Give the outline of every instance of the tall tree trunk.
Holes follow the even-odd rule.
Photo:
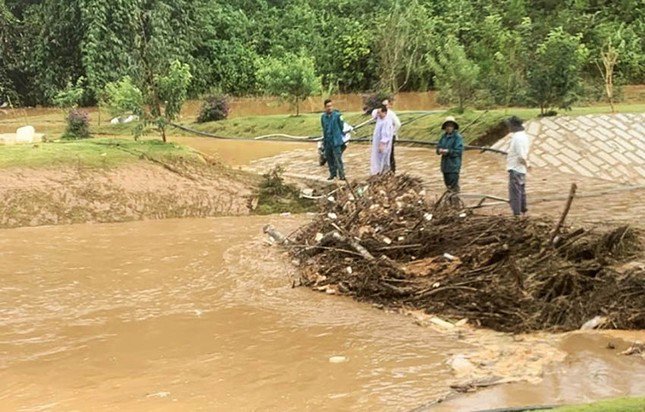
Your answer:
[[[617,64],[619,56],[618,52],[612,45],[610,41],[606,46],[606,49],[601,50],[601,59],[605,70],[598,65],[598,70],[599,68],[605,84],[605,93],[609,103],[612,113],[615,113],[614,100],[614,91],[613,78],[615,65]]]

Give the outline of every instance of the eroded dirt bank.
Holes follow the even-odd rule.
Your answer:
[[[0,174],[0,228],[95,222],[120,222],[137,220],[185,217],[204,217],[224,215],[243,215],[249,213],[248,198],[252,191],[249,178],[237,172],[230,171],[221,165],[204,162],[161,164],[141,160],[113,168],[88,168],[80,166],[64,166],[52,168],[12,168],[3,170]]]

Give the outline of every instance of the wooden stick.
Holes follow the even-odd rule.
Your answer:
[[[559,233],[563,226],[570,209],[577,190],[577,183],[572,183],[569,194],[566,204],[565,208],[551,236],[549,243],[553,244],[555,239]]]
[[[333,231],[324,235],[322,239],[320,240],[319,245],[324,246],[337,243],[346,243],[350,246],[359,254],[364,258],[369,261],[375,260],[375,257],[366,250],[360,243],[349,236],[345,237],[346,236],[341,235],[339,231]]]
[[[278,244],[283,245],[288,243],[288,239],[274,227],[269,224],[264,226],[263,231],[263,232],[267,234],[277,242]]]

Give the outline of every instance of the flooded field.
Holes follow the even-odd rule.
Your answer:
[[[539,385],[510,384],[457,400],[454,407],[440,410],[474,410],[493,405],[582,401],[602,397],[645,393],[645,365],[641,359],[620,357],[616,352],[644,334],[635,331],[622,336],[580,335],[512,339],[506,335],[474,333],[461,339],[416,325],[411,318],[396,314],[389,314],[350,300],[291,287],[292,267],[278,251],[266,245],[260,231],[267,218],[248,217],[199,220],[174,220],[105,225],[83,225],[3,230],[0,239],[0,255],[2,259],[0,295],[0,404],[3,410],[270,410],[412,410],[450,393],[449,384],[458,378],[448,362],[451,355],[475,352],[479,341],[489,349],[499,345],[509,358],[525,339],[535,348],[534,357],[571,353],[565,362],[546,367],[545,379]],[[297,227],[305,218],[273,218],[268,219],[285,231]],[[518,368],[501,362],[499,372]],[[530,369],[533,361],[527,353],[524,368]],[[606,350],[609,339],[617,346],[615,351]],[[329,362],[333,356],[340,356],[341,363]]]
[[[562,335],[539,334],[516,336],[466,328],[451,332],[417,325],[418,317],[386,312],[352,300],[292,287],[294,270],[282,252],[266,244],[260,228],[270,222],[287,234],[306,221],[307,217],[247,217],[173,220],[12,229],[0,231],[0,410],[34,411],[55,410],[244,410],[297,411],[304,410],[471,411],[499,407],[586,402],[602,398],[645,395],[645,362],[642,357],[626,357],[618,354],[635,341],[645,341],[644,331],[577,333]],[[538,168],[532,172],[529,193],[535,213],[557,216],[562,210],[562,195],[575,180],[584,196],[605,190],[608,194],[575,202],[569,221],[594,226],[608,219],[643,226],[635,216],[642,216],[641,192],[610,192],[614,185],[598,179],[574,177]],[[216,140],[203,138],[172,137],[176,141],[218,158],[232,167],[263,173],[280,163],[291,176],[325,179],[327,170],[318,166],[314,144]],[[506,188],[503,159],[493,154],[468,153],[464,160],[463,191],[504,196]],[[436,155],[425,149],[399,147],[399,169],[422,177],[431,193],[442,191]],[[351,145],[345,156],[352,178],[366,178],[369,151],[366,145]],[[456,394],[449,386],[479,379],[505,378],[510,382],[468,394]],[[233,115],[266,114],[281,108],[257,102],[239,105]],[[396,104],[402,109],[429,108],[430,103],[410,97],[410,107],[402,97]],[[470,358],[476,370],[461,370],[454,359]],[[346,104],[360,104],[355,95]],[[505,205],[494,211],[507,214]],[[29,109],[35,113],[54,109]]]

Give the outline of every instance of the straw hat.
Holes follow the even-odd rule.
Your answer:
[[[459,129],[459,125],[456,121],[456,119],[452,116],[447,116],[442,126],[442,130],[445,130],[447,126],[448,123],[452,123],[454,125],[454,129],[457,130]]]

